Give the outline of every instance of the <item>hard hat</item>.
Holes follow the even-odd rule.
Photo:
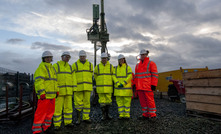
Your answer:
[[[53,57],[52,53],[49,51],[44,51],[42,55],[42,58],[47,57]]]
[[[66,52],[63,52],[61,56],[67,55],[70,56],[70,54],[67,50]]]
[[[118,57],[118,60],[126,57],[123,56],[125,55],[120,54]]]
[[[147,50],[142,49],[140,52],[140,56],[142,54],[148,54],[150,52]]]
[[[102,52],[104,53],[101,54],[101,58],[108,58],[108,57],[107,53]]]
[[[83,50],[82,49],[79,53],[79,56],[86,56],[86,52]]]

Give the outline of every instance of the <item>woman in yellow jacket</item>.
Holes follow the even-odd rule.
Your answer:
[[[119,119],[124,119],[122,118],[129,119],[130,117],[130,112],[131,102],[131,98],[133,94],[131,85],[132,75],[132,71],[131,67],[127,65],[126,60],[124,56],[125,55],[120,54],[118,57],[118,66],[115,67],[114,73],[117,80],[121,84],[116,84],[115,82],[114,96],[116,96],[116,100],[118,107]]]
[[[32,128],[33,134],[40,133],[43,131],[41,130],[45,131],[51,126],[52,118],[53,115],[55,110],[55,98],[57,97],[59,93],[56,74],[55,70],[51,64],[53,56],[51,52],[49,51],[45,51],[42,55],[42,61],[39,66],[35,72],[34,77],[35,83],[34,81],[35,89],[36,93],[38,97],[37,108],[35,112],[33,124]]]

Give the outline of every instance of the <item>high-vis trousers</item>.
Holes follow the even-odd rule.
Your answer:
[[[118,110],[119,116],[121,118],[127,117],[125,118],[130,118],[130,114],[131,100],[131,96],[116,96],[116,102],[118,106]]]
[[[107,105],[111,105],[112,101],[112,97],[111,99],[112,95],[112,93],[98,93],[99,100],[98,101],[101,107],[103,107]]]
[[[91,91],[76,91],[78,92],[74,92],[74,101],[75,107],[78,111],[82,111],[83,110],[82,116],[83,120],[88,120],[91,118],[89,117],[90,111],[90,103]]]
[[[56,98],[55,103],[55,112],[53,118],[53,122],[55,127],[60,127],[62,122],[62,112],[63,110],[64,121],[64,125],[68,125],[68,124],[72,123],[72,115],[73,111],[72,102],[72,95],[60,95]]]
[[[33,124],[32,128],[33,134],[37,133],[41,133],[43,128],[43,131],[46,131],[48,127],[50,127],[51,126],[52,118],[53,115],[55,110],[55,99],[43,99],[45,100],[38,99],[37,106],[37,108],[35,112]]]
[[[138,90],[138,92],[139,98],[143,113],[142,115],[145,117],[156,117],[156,108],[154,99],[154,95],[153,91],[146,91]]]

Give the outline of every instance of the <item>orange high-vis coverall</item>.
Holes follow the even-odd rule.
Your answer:
[[[158,80],[158,75],[157,68],[156,64],[152,61],[149,60],[149,57],[147,57],[142,61],[141,61],[136,65],[135,70],[135,77],[136,89],[138,92],[138,94],[139,98],[143,113],[142,115],[145,117],[156,117],[156,108],[154,98],[154,94],[152,90],[151,89],[151,85],[156,86],[157,86]]]

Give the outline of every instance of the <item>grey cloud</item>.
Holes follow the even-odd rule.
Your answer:
[[[7,43],[12,44],[22,43],[21,42],[25,41],[25,40],[17,38],[11,38],[13,39],[9,39],[5,42]]]
[[[52,44],[40,42],[34,42],[31,47],[31,49],[35,49],[50,50],[57,50],[61,51],[70,50],[71,48],[67,46]]]

